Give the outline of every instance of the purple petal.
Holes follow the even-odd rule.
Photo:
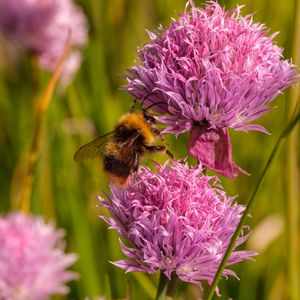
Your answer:
[[[206,167],[231,179],[233,179],[240,173],[249,174],[234,163],[232,159],[232,150],[228,130],[227,128],[208,129],[207,127],[194,126],[191,131],[189,139],[188,149],[190,154],[203,164]]]
[[[181,280],[201,286],[201,280],[210,282],[213,278],[235,229],[245,208],[234,201],[234,197],[227,197],[217,178],[202,174],[202,166],[190,168],[185,164],[174,161],[167,162],[163,165],[156,164],[157,171],[155,172],[146,167],[140,167],[138,174],[138,183],[130,182],[126,189],[111,185],[112,194],[109,201],[103,201],[100,196],[100,203],[109,210],[115,222],[110,221],[116,231],[121,232],[123,237],[129,242],[130,246],[126,246],[120,241],[121,249],[128,259],[113,263],[128,272],[137,271],[152,274],[161,269],[169,279],[175,273]],[[251,251],[238,251],[234,249],[229,260],[228,265],[251,258],[255,253]],[[249,235],[247,232],[236,241],[235,248],[246,241]],[[235,273],[226,269],[223,274],[235,276]],[[122,217],[122,223],[118,222]]]

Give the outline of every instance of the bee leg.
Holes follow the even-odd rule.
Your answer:
[[[156,136],[160,136],[161,140],[164,141],[163,136],[162,138],[161,133],[159,129],[157,128],[153,128],[152,130],[154,135]]]
[[[187,157],[179,159],[179,161],[178,162],[182,164],[186,164],[187,160]]]
[[[161,134],[161,131],[159,129],[155,128],[153,130],[154,135],[159,136],[162,142],[166,145],[165,148],[166,153],[173,161],[175,158],[173,154],[172,154],[168,148],[169,145],[167,144],[165,140]]]
[[[150,152],[161,152],[165,151],[166,154],[173,160],[175,159],[173,154],[170,152],[166,146],[144,146],[146,150],[148,150]]]
[[[130,109],[130,113],[133,113],[135,109],[135,106],[137,102],[137,98],[135,98],[132,105]]]
[[[174,155],[172,154],[168,148],[168,145],[165,140],[161,134],[160,130],[156,128],[153,128],[153,131],[154,135],[159,136],[161,140],[166,146],[163,147],[166,149],[164,149],[167,155],[173,160],[175,159]]]
[[[145,146],[147,145],[143,146],[146,147],[144,148],[150,152],[161,152],[166,150],[166,147],[164,146]]]
[[[169,148],[166,148],[166,154],[173,160],[175,160],[175,158],[173,154],[167,149]]]
[[[137,151],[135,154],[134,166],[133,166],[134,182],[136,183],[138,182],[138,178],[137,174],[139,166],[139,154]]]

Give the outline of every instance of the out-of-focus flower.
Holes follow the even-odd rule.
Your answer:
[[[127,271],[138,271],[153,274],[160,268],[168,278],[178,276],[181,280],[199,285],[201,280],[210,282],[213,278],[240,219],[244,207],[232,202],[235,200],[226,196],[216,177],[202,175],[200,167],[190,169],[187,165],[176,162],[171,163],[167,162],[164,166],[158,165],[156,174],[144,166],[138,173],[138,182],[129,184],[125,189],[115,186],[111,186],[112,195],[106,200],[100,197],[101,205],[108,209],[112,217],[101,216],[105,221],[125,239],[131,243],[129,247],[120,242],[122,251],[128,258],[113,263]],[[256,253],[250,251],[233,251],[228,261],[228,265],[250,258]],[[235,248],[246,240],[249,235],[244,235],[238,239]],[[232,270],[226,269],[222,274],[237,276]]]
[[[65,294],[69,291],[65,284],[66,282],[77,278],[77,274],[66,270],[77,258],[75,254],[64,254],[64,244],[62,240],[64,233],[62,230],[56,230],[52,225],[48,224],[40,217],[27,216],[21,213],[14,213],[0,219],[0,300],[45,300],[54,294]]]
[[[81,62],[81,57],[80,50],[87,42],[88,37],[87,32],[87,22],[85,16],[80,8],[74,4],[72,0],[0,0],[0,31],[10,42],[15,44],[19,48],[29,52],[38,58],[39,63],[41,67],[47,70],[53,71],[63,51],[69,31],[71,32],[71,45],[74,49],[70,54],[66,61],[62,76],[63,83],[67,83],[71,79],[74,73],[78,68]]]
[[[260,252],[260,253],[268,251],[269,247],[284,233],[284,228],[285,224],[283,216],[274,214],[268,216],[261,221],[257,224],[253,233],[247,243],[251,248],[256,250]]]
[[[187,131],[191,131],[188,148],[191,155],[201,161],[203,165],[233,179],[237,174],[243,170],[233,163],[228,128],[245,131],[250,130],[267,131],[262,126],[249,123],[265,114],[271,108],[267,105],[284,89],[296,82],[299,77],[296,73],[295,68],[289,61],[282,59],[283,49],[274,44],[273,39],[276,34],[267,37],[267,30],[264,25],[253,22],[252,15],[241,17],[239,8],[226,12],[217,2],[209,1],[203,9],[194,7],[193,1],[188,1],[185,12],[178,20],[174,20],[165,30],[161,26],[158,32],[149,32],[150,42],[138,51],[137,65],[132,67],[126,76],[129,83],[123,88],[137,98],[141,99],[146,98],[143,102],[147,104],[158,103],[151,108],[160,113],[166,113],[170,115],[157,117],[161,122],[169,126],[163,132],[179,134]]]

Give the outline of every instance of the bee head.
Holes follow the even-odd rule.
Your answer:
[[[146,108],[143,108],[143,114],[144,118],[147,122],[148,123],[152,124],[156,124],[156,120],[155,117],[148,113],[149,109],[150,109],[154,106],[162,104],[165,104],[165,102],[155,102],[157,103],[153,103]]]
[[[151,93],[147,95],[148,96],[142,98],[141,101],[141,107],[143,112],[143,116],[145,120],[148,124],[152,124],[152,125],[156,124],[156,120],[154,116],[153,116],[148,112],[153,106],[160,105],[166,105],[166,103],[164,102],[156,102],[149,105],[148,107],[144,108],[144,103],[146,99],[156,93],[154,92]],[[135,106],[137,101],[138,101],[138,99],[137,97],[134,101],[132,106],[130,110],[130,113],[134,113]]]
[[[146,111],[148,110],[143,110],[143,116],[147,123],[152,124],[156,124],[156,119],[151,115]]]

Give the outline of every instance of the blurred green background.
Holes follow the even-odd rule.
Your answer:
[[[165,26],[185,8],[185,0],[82,0],[78,2],[83,8],[90,22],[90,41],[84,52],[84,61],[72,84],[65,90],[57,89],[49,108],[44,126],[39,159],[33,182],[33,192],[31,202],[33,212],[56,220],[58,227],[65,228],[67,233],[68,250],[79,253],[80,258],[73,268],[80,273],[80,281],[70,283],[71,293],[67,296],[54,299],[82,299],[86,296],[104,295],[109,299],[154,299],[158,277],[135,273],[126,274],[108,262],[123,258],[117,237],[98,216],[100,212],[96,197],[102,191],[108,191],[108,183],[102,171],[101,158],[80,164],[74,163],[72,154],[83,144],[111,130],[120,115],[128,111],[133,99],[119,88],[126,82],[120,75],[134,62],[137,47],[148,41],[145,29],[154,29],[160,24]],[[295,299],[295,284],[300,287],[298,252],[299,221],[298,217],[299,187],[299,158],[291,146],[299,140],[299,133],[294,135],[291,143],[286,143],[276,158],[258,195],[252,213],[247,222],[253,230],[252,236],[243,247],[260,252],[255,261],[244,262],[233,267],[240,277],[240,281],[232,278],[220,281],[221,299],[268,300]],[[49,80],[50,75],[37,70],[30,57],[25,57],[19,69],[13,69],[5,58],[5,52],[0,52],[0,155],[1,162],[0,177],[0,209],[2,213],[9,211],[18,188],[18,180],[19,172],[18,162],[30,146],[32,140],[37,100]],[[277,98],[274,104],[276,108],[258,121],[271,132],[270,136],[257,132],[230,132],[233,145],[234,160],[244,169],[251,173],[251,177],[240,175],[234,182],[222,177],[223,184],[229,195],[237,195],[240,203],[246,202],[286,121],[292,102],[298,90],[294,88]],[[270,33],[281,31],[275,41],[285,49],[284,54],[286,58],[293,56],[293,62],[299,64],[299,34],[295,20],[299,18],[297,1],[262,0],[219,1],[228,8],[245,4],[242,15],[255,12],[254,20],[265,24],[271,29]],[[176,299],[201,299],[202,291],[193,285],[181,283]],[[166,137],[171,149],[177,157],[186,155],[186,135],[178,138]],[[161,162],[168,158],[164,155],[154,157]],[[148,156],[143,162],[151,160]],[[196,5],[202,4],[195,0]]]

